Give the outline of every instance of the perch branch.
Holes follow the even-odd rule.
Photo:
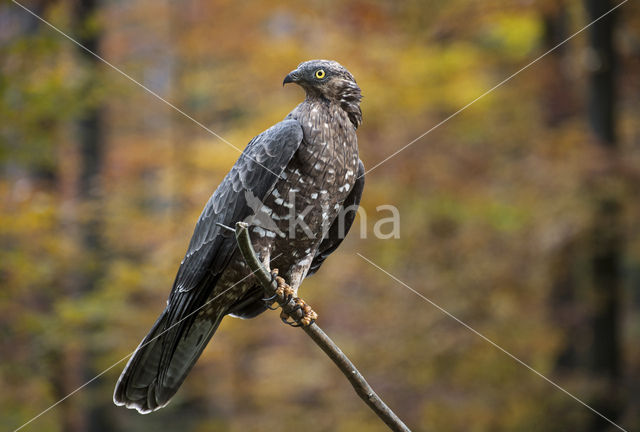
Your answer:
[[[325,333],[317,324],[313,323],[309,326],[300,326],[307,334],[329,357],[346,377],[360,397],[392,431],[410,432],[410,430],[374,391],[354,365],[341,350]],[[267,297],[274,296],[278,287],[276,282],[269,271],[267,271],[257,257],[251,243],[247,223],[237,222],[235,231],[236,239],[240,250],[247,264],[265,290]],[[295,300],[291,299],[287,302],[276,296],[276,300],[285,312],[299,324],[303,314],[296,306]]]

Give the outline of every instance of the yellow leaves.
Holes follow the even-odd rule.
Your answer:
[[[470,43],[460,42],[444,45],[429,45],[407,41],[381,41],[376,53],[371,54],[374,60],[371,66],[363,68],[357,80],[362,85],[365,98],[362,106],[366,114],[365,119],[385,114],[391,106],[395,112],[402,112],[404,116],[422,114],[428,109],[437,109],[452,112],[467,104],[485,91],[491,82],[486,79],[486,67],[482,51]],[[376,61],[375,57],[382,55],[391,56],[394,60]],[[403,44],[401,49],[388,43]]]
[[[499,232],[511,233],[524,227],[530,220],[530,215],[527,208],[500,200],[489,195],[468,196],[455,198],[451,196],[441,195],[436,195],[426,198],[424,211],[435,220],[439,218],[449,219],[457,223],[474,225],[478,227],[486,226]]]
[[[132,291],[141,287],[144,276],[139,266],[132,262],[124,260],[118,260],[113,263],[109,276],[109,285],[116,287],[127,287],[127,290],[109,290],[109,292],[113,293],[112,296],[117,293],[121,294],[123,292]]]
[[[563,419],[566,401],[554,399],[554,390],[428,304],[366,264],[354,252],[362,253],[544,372],[550,371],[566,341],[548,321],[548,295],[553,286],[548,264],[556,264],[558,250],[583,231],[591,215],[584,187],[603,166],[605,156],[589,151],[582,114],[581,81],[571,82],[577,111],[554,128],[544,123],[546,80],[557,72],[541,61],[368,175],[362,204],[368,214],[368,239],[358,239],[358,221],[344,244],[301,289],[302,296],[318,311],[322,323],[413,428],[442,431],[545,430],[548,411]],[[28,403],[54,401],[51,379],[58,371],[42,351],[72,347],[98,353],[93,366],[105,369],[131,350],[161,311],[200,210],[240,153],[106,67],[87,68],[79,62],[77,48],[45,28],[2,46],[0,160],[0,321],[9,358],[0,368],[2,417],[12,426],[29,417]],[[307,58],[335,58],[351,70],[363,90],[364,123],[358,132],[361,157],[369,168],[458,110],[540,54],[544,29],[537,3],[504,1],[312,2],[245,3],[229,1],[105,3],[104,56],[242,150],[250,139],[286,115],[304,97],[301,88],[280,86],[284,75]],[[178,418],[189,409],[194,430],[382,430],[322,356],[301,335],[279,324],[276,312],[269,312],[253,321],[225,320],[210,346],[168,410],[130,424],[126,413],[120,420],[124,428],[139,429],[163,415]],[[99,172],[104,195],[89,204],[74,203],[73,181],[80,169],[73,116],[96,103],[106,105],[105,158]],[[620,107],[623,186],[617,178],[605,188],[623,201],[628,266],[632,274],[640,258],[637,192],[637,110],[629,95]],[[401,240],[376,240],[370,235],[378,204],[393,204],[401,210]],[[103,255],[89,257],[78,231],[95,216],[100,217]],[[75,278],[98,268],[102,273],[89,293],[76,290]],[[58,1],[47,16],[68,29],[70,6]],[[94,398],[108,405],[116,367]],[[40,184],[36,179],[42,157],[47,154],[52,178]],[[58,410],[38,420],[39,429],[56,431]],[[635,27],[620,32],[630,57]],[[85,30],[95,31],[102,13],[85,22]],[[634,81],[621,75],[628,93],[634,95]],[[627,358],[637,359],[631,334]],[[570,17],[578,16],[578,6],[571,5]],[[628,12],[624,21],[637,22]]]
[[[486,18],[485,29],[487,36],[487,42],[496,52],[492,55],[497,55],[510,60],[522,60],[530,57],[534,48],[539,45],[543,30],[541,21],[538,15],[531,11],[525,11],[519,10],[511,13],[507,12],[498,12],[490,15]]]

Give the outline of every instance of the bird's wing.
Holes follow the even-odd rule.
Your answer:
[[[298,122],[293,120],[284,120],[252,139],[230,171],[208,201],[197,223],[187,251],[178,271],[168,303],[168,311],[171,317],[179,319],[201,305],[208,296],[217,279],[226,267],[236,247],[235,237],[217,224],[233,227],[237,221],[241,221],[250,216],[252,212],[246,201],[245,192],[249,192],[261,200],[265,198],[297,150],[302,140],[302,129]]]
[[[302,129],[298,122],[293,120],[284,120],[255,137],[247,146],[235,164],[208,201],[198,220],[187,251],[178,271],[165,311],[165,328],[169,329],[162,341],[164,347],[160,364],[160,379],[163,380],[163,365],[169,365],[181,340],[188,337],[189,330],[197,315],[196,311],[205,303],[220,276],[228,264],[236,248],[235,236],[217,224],[233,227],[237,221],[241,221],[252,214],[251,208],[247,204],[245,194],[248,191],[260,200],[265,198],[297,150],[302,140]],[[201,342],[206,345],[208,339]]]
[[[303,133],[300,124],[294,120],[284,120],[265,131],[251,140],[238,160],[208,201],[197,223],[186,254],[179,269],[174,285],[174,292],[188,292],[198,286],[205,273],[219,274],[226,266],[228,260],[236,245],[234,236],[217,225],[217,223],[232,227],[237,222],[251,215],[252,211],[246,200],[246,195],[255,197],[261,201],[265,198],[296,152],[302,140]]]
[[[332,223],[328,231],[326,236],[321,243],[308,271],[307,276],[314,274],[321,266],[328,256],[336,250],[349,231],[354,221],[355,217],[361,198],[364,187],[365,179],[365,171],[363,163],[360,159],[357,174],[356,181],[352,190],[343,203],[339,213]],[[341,228],[340,217],[344,217],[344,221]]]
[[[298,122],[293,120],[284,120],[256,137],[249,143],[238,160],[207,203],[197,223],[185,257],[180,266],[165,309],[150,332],[141,343],[130,359],[119,379],[114,392],[114,403],[147,412],[163,407],[175,393],[213,334],[223,316],[227,311],[223,308],[217,308],[212,315],[199,316],[197,312],[205,303],[220,276],[232,257],[236,244],[234,236],[216,224],[231,226],[251,215],[251,210],[246,201],[245,191],[260,199],[264,199],[296,152],[302,140],[302,129]]]

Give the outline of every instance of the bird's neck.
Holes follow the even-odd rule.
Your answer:
[[[337,92],[339,106],[347,113],[349,119],[356,129],[362,122],[362,112],[360,106],[360,102],[362,98],[360,89],[355,82],[347,81],[343,81],[343,85],[341,85]]]
[[[317,105],[329,107],[331,105],[335,105],[344,111],[356,130],[362,122],[362,112],[360,106],[360,102],[362,98],[359,87],[354,83],[347,81],[343,81],[339,86],[332,90],[328,96],[320,93],[314,89],[306,89],[306,97],[305,102],[312,105]]]

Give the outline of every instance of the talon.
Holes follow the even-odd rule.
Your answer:
[[[300,298],[296,298],[296,302],[302,310],[304,315],[300,320],[300,324],[303,326],[309,326],[317,320],[318,316],[316,312]]]
[[[266,308],[270,310],[275,310],[279,307],[278,306],[272,307],[272,305],[277,297],[277,295],[275,294],[270,297],[261,299],[263,302]]]
[[[287,324],[290,317],[289,316],[289,315],[284,312],[284,309],[280,314],[280,319],[286,324]]]
[[[309,326],[317,320],[318,316],[316,312],[300,298],[295,296],[295,292],[291,286],[289,286],[283,278],[277,275],[277,269],[274,269],[272,273],[275,273],[274,279],[278,285],[274,295],[278,298],[277,302],[284,306],[288,305],[291,300],[294,300],[294,306],[286,312],[283,309],[280,314],[280,318],[284,323],[293,327]],[[300,310],[302,313],[302,317],[298,320],[295,319],[290,315],[295,313]],[[264,299],[267,300],[271,300],[275,297],[271,297],[270,299]],[[289,320],[293,318],[293,322]]]
[[[267,302],[272,302],[277,296],[275,293],[274,295],[268,298],[263,298],[260,300]]]
[[[265,303],[265,307],[270,310],[277,310],[278,308],[278,306],[273,307],[273,306],[270,305],[272,304]]]
[[[315,323],[318,317],[317,313],[313,312],[313,315],[308,317],[303,318],[301,321],[302,322],[304,326],[310,326]]]
[[[281,299],[284,295],[284,291],[286,283],[285,283],[283,278],[277,276],[274,278],[277,284],[277,288],[275,292],[275,295]]]
[[[282,277],[276,275],[275,279],[277,283],[278,287],[275,292],[279,299],[282,299],[278,303],[284,304],[288,303],[293,297],[294,293],[293,289],[288,285]]]
[[[263,298],[261,299],[264,303],[266,308],[270,310],[274,310],[278,309],[279,305],[274,306],[273,308],[272,306],[275,300],[280,296],[278,292],[278,290],[277,289],[275,294],[267,298]],[[279,271],[277,268],[273,268],[275,269],[272,269],[270,273],[271,273],[272,279],[278,281],[278,287],[280,288],[281,284],[278,280],[278,275]]]
[[[292,314],[298,311],[298,310],[302,310],[302,307],[299,305],[297,304],[291,309],[290,314]]]
[[[287,290],[284,294],[283,303],[281,304],[285,305],[288,305],[293,298],[294,298],[292,289],[291,291]]]
[[[288,325],[292,327],[299,327],[300,325],[294,321],[290,321],[288,320],[292,317],[283,310],[283,311],[282,310],[280,314],[280,317],[283,323]]]

